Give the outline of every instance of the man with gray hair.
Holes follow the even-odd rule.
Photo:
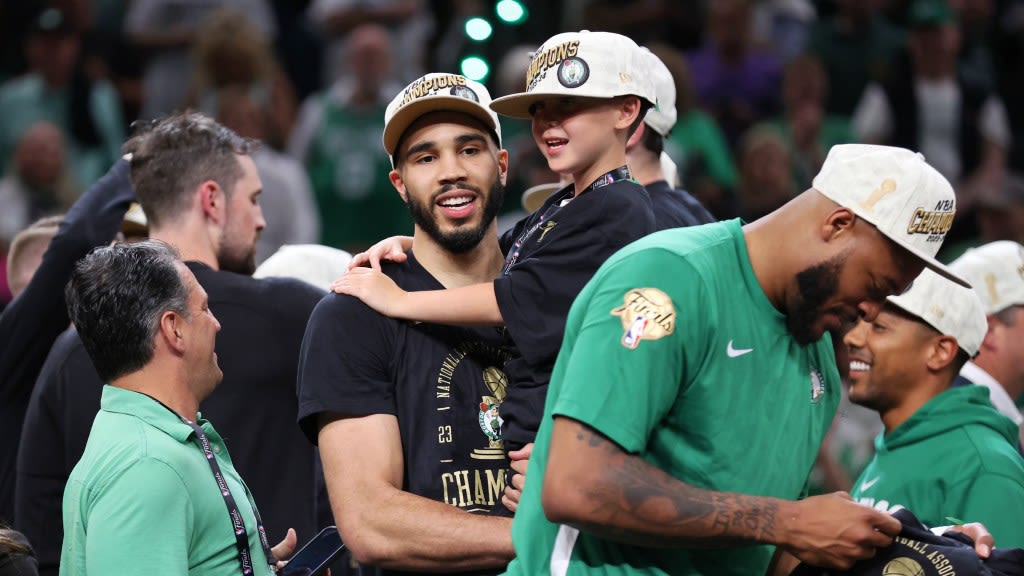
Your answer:
[[[132,186],[147,217],[150,237],[176,247],[201,286],[209,293],[210,306],[225,327],[217,337],[217,355],[226,375],[223,382],[203,403],[203,414],[215,420],[224,436],[231,439],[236,465],[262,506],[269,538],[278,539],[292,526],[302,535],[312,535],[322,523],[317,516],[318,491],[321,487],[316,453],[293,422],[298,409],[295,387],[299,348],[307,319],[324,292],[301,281],[282,278],[252,279],[256,241],[264,223],[259,201],[261,182],[250,154],[255,144],[201,114],[183,113],[148,124],[129,143]],[[77,335],[72,331],[59,337],[43,368],[29,406],[18,458],[16,492],[17,524],[33,542],[39,556],[41,573],[54,574],[61,537],[60,500],[71,468],[82,453],[92,418],[99,406],[102,382]]]
[[[84,454],[72,472],[64,498],[64,539],[61,563],[61,574],[154,574],[177,568],[191,572],[271,574],[276,554],[289,555],[297,542],[293,530],[275,550],[269,549],[263,524],[249,491],[230,460],[224,440],[198,411],[200,402],[214,390],[223,377],[213,345],[221,325],[210,309],[208,295],[171,247],[159,242],[148,241],[97,248],[76,265],[65,293],[69,313],[101,378],[107,382]]]

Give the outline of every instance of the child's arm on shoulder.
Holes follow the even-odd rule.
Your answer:
[[[375,269],[380,269],[380,262],[384,260],[398,263],[405,262],[407,258],[406,252],[411,249],[413,237],[409,236],[392,236],[379,241],[364,252],[357,253],[348,264],[348,270],[367,265]]]
[[[353,269],[332,284],[332,290],[337,293],[355,296],[379,313],[395,318],[440,324],[483,326],[503,326],[504,321],[496,299],[493,283],[480,283],[451,289],[407,292],[398,287],[392,279],[378,270],[363,267]]]

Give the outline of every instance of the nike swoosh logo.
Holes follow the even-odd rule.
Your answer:
[[[729,340],[727,347],[727,355],[731,358],[735,358],[744,355],[753,351],[753,348],[737,349],[733,347],[733,341]]]
[[[868,480],[863,481],[860,486],[860,490],[861,492],[865,491],[869,489],[878,481],[880,477],[875,477],[874,479]]]

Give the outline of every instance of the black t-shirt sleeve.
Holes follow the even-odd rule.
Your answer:
[[[354,297],[329,294],[318,303],[309,320],[300,351],[298,373],[299,425],[310,441],[316,445],[318,432],[317,418],[320,413],[331,412],[349,415],[397,414],[394,386],[391,376],[393,359],[391,353],[398,325],[397,321],[381,316]]]
[[[496,297],[506,326],[517,348],[527,362],[533,366],[552,364],[560,347],[567,315],[576,296],[607,258],[624,246],[654,231],[655,227],[650,200],[643,188],[631,182],[621,182],[590,192],[575,200],[552,217],[557,224],[545,234],[535,233],[523,245],[520,260],[494,282]]]

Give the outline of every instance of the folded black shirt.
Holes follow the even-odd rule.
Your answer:
[[[847,571],[829,570],[801,564],[792,572],[790,576],[1024,576],[1024,548],[996,548],[986,561],[979,558],[974,549],[974,542],[967,536],[959,532],[947,531],[941,536],[933,533],[918,521],[910,511],[902,509],[893,514],[903,525],[901,532],[888,547],[878,549],[875,557],[860,561]]]

